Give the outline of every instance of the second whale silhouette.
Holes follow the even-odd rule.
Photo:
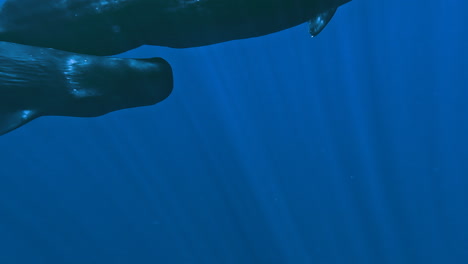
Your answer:
[[[155,104],[165,99],[171,93],[173,86],[173,79],[172,70],[169,64],[161,58],[139,59],[132,59],[112,58],[78,54],[46,48],[35,47],[4,42],[0,42],[0,135],[15,129],[40,116],[52,115],[59,116],[90,117],[100,116],[109,112],[121,109]]]

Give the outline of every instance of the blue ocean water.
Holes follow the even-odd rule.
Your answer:
[[[298,264],[319,263],[468,263],[468,98],[467,3],[458,1],[354,1],[339,9],[333,20],[318,37],[310,39],[305,25],[263,37],[183,50],[155,47],[145,47],[120,55],[128,57],[163,57],[171,63],[175,74],[174,93],[158,105],[115,112],[98,118],[43,117],[0,138],[0,263],[71,263],[169,263],[173,264],[212,263]]]

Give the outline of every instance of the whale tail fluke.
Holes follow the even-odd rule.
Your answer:
[[[0,113],[0,135],[3,135],[19,127],[24,125],[29,122],[40,116],[37,112],[29,110],[20,110],[20,111],[5,113]]]

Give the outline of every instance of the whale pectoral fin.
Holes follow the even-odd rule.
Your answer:
[[[28,110],[22,110],[20,111],[4,113],[0,113],[0,135],[6,134],[7,133],[29,122],[38,117],[39,117],[38,113],[36,111]]]
[[[324,12],[318,14],[312,17],[309,21],[309,32],[312,38],[316,36],[322,31],[332,18],[336,12],[337,8],[332,8]]]

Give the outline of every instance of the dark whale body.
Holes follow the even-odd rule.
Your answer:
[[[233,40],[260,36],[289,28],[310,20],[309,31],[312,36],[319,34],[331,19],[337,8],[352,0],[7,0],[0,8],[0,135],[15,129],[40,116],[51,115],[87,117],[99,116],[120,109],[154,104],[163,100],[171,93],[173,86],[172,70],[169,64],[161,58],[143,59],[125,59],[98,57],[92,55],[114,55],[146,44],[179,48],[195,47]]]
[[[99,116],[115,110],[133,107],[151,105],[163,100],[171,93],[173,86],[172,69],[166,61],[160,58],[142,59],[132,59],[112,58],[78,54],[50,49],[0,42],[0,136],[40,116],[50,115],[63,116],[90,117]]]
[[[114,55],[144,45],[154,45],[181,48],[201,46],[232,40],[260,36],[286,29],[303,23],[312,18],[311,34],[319,33],[330,19],[337,7],[351,0],[6,0],[0,11],[0,40],[29,45],[53,48],[78,53],[98,55]]]

